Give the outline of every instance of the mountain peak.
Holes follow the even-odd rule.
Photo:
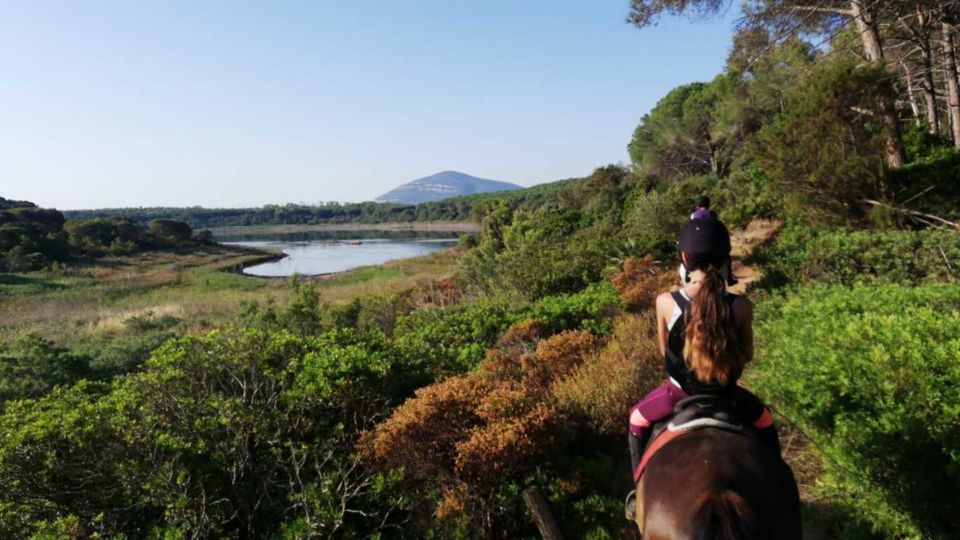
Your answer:
[[[515,184],[479,178],[461,172],[450,170],[446,170],[404,184],[376,198],[376,202],[384,202],[406,204],[416,204],[441,200],[457,196],[479,193],[514,190],[523,188]]]

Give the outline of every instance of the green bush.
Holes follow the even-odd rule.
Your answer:
[[[892,198],[896,201],[908,201],[908,207],[949,219],[960,220],[960,207],[955,203],[960,197],[960,153],[952,148],[935,148],[931,152],[896,170],[889,171],[887,176]]]
[[[510,323],[517,322],[527,319],[535,319],[543,322],[550,333],[557,333],[567,330],[587,330],[596,335],[606,335],[610,333],[612,317],[623,307],[623,301],[617,291],[608,283],[598,283],[590,286],[580,293],[575,294],[546,297],[513,314]]]
[[[441,378],[470,370],[483,358],[485,351],[511,324],[528,319],[536,319],[542,322],[549,333],[558,333],[565,330],[584,329],[602,335],[610,333],[610,320],[622,306],[622,300],[611,284],[603,283],[590,286],[580,293],[547,297],[532,303],[513,305],[502,299],[486,299],[450,307],[415,311],[399,319],[394,334],[394,345],[399,355],[407,359],[406,365],[437,378]],[[426,378],[422,384],[431,382]]]
[[[738,171],[726,178],[722,179],[710,193],[713,204],[721,219],[730,227],[744,227],[752,220],[758,218],[774,218],[782,216],[781,194],[777,186],[764,175],[755,166],[750,166],[744,171]]]
[[[960,525],[955,505],[960,498],[960,329],[960,287],[932,284],[911,288],[893,284],[802,288],[776,308],[761,302],[757,335],[759,365],[754,375],[755,388],[812,438],[815,446],[822,454],[825,472],[820,484],[828,494],[855,509],[879,532],[891,538],[955,538]]]
[[[676,252],[676,239],[679,231],[693,209],[695,198],[689,200],[674,193],[655,190],[645,193],[637,193],[628,203],[625,212],[623,234],[636,243],[636,255],[652,254],[656,257],[666,257]]]
[[[82,354],[78,354],[37,335],[30,334],[18,339],[6,351],[0,352],[0,408],[6,400],[40,397],[58,385],[70,384],[91,373],[90,358]]]
[[[397,475],[380,475],[360,465],[355,453],[359,434],[370,427],[392,400],[394,377],[384,337],[338,331],[307,338],[286,331],[232,330],[171,340],[155,351],[142,371],[106,385],[82,381],[73,386],[56,388],[40,399],[9,402],[0,423],[0,535],[10,539],[52,534],[68,525],[77,538],[164,537],[147,534],[164,530],[175,537],[274,538],[281,530],[293,537],[367,537],[394,522],[388,514],[403,503],[396,489]]]
[[[861,114],[863,110],[882,110],[884,103],[891,99],[891,85],[882,83],[891,77],[886,68],[878,63],[866,65],[853,56],[835,56],[817,64],[800,82],[786,92],[786,109],[771,122],[762,127],[750,143],[751,152],[759,169],[781,188],[786,197],[785,208],[791,215],[810,223],[845,222],[863,217],[864,198],[878,198],[883,192],[884,172],[882,159],[884,139],[882,130],[872,116]]]
[[[878,281],[900,283],[955,282],[960,278],[960,233],[942,230],[904,231],[846,231],[842,230],[820,231],[798,226],[789,226],[781,232],[776,243],[762,250],[758,256],[765,267],[765,281],[767,285],[780,284],[784,281],[801,282],[813,281],[849,285],[859,281]]]

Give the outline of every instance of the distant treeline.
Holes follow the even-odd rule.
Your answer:
[[[39,208],[32,202],[8,200],[0,197],[0,271],[27,271],[40,269],[76,256],[91,257],[114,254],[124,254],[156,249],[191,246],[213,242],[213,237],[208,230],[195,234],[188,224],[180,220],[154,219],[143,225],[122,217],[79,219],[68,220],[59,210]]]
[[[63,212],[70,219],[84,219],[121,217],[140,224],[145,224],[156,219],[171,219],[185,222],[195,229],[232,226],[267,225],[293,225],[430,221],[464,221],[478,219],[485,214],[484,209],[496,201],[505,201],[511,208],[528,210],[559,205],[580,179],[568,179],[540,185],[522,190],[461,196],[441,201],[410,205],[370,202],[313,206],[300,204],[268,205],[258,208],[214,209],[198,207],[176,208],[163,207],[77,210]]]

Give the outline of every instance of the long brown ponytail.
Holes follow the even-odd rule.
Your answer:
[[[743,347],[730,304],[725,297],[726,285],[720,271],[711,265],[704,269],[705,277],[688,313],[685,328],[684,358],[700,382],[707,384],[717,384],[723,386],[734,383],[739,377],[748,358],[747,354]]]

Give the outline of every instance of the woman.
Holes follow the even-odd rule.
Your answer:
[[[730,401],[741,418],[752,423],[760,437],[779,452],[779,443],[770,412],[758,398],[736,384],[745,364],[753,358],[752,304],[747,298],[726,292],[731,247],[729,234],[723,223],[715,219],[695,219],[687,221],[680,233],[678,243],[685,282],[679,291],[661,293],[656,300],[658,340],[669,380],[651,392],[631,409],[629,437],[632,466],[635,477],[641,456],[654,424],[672,415],[675,404],[690,395],[705,394],[720,396]]]

